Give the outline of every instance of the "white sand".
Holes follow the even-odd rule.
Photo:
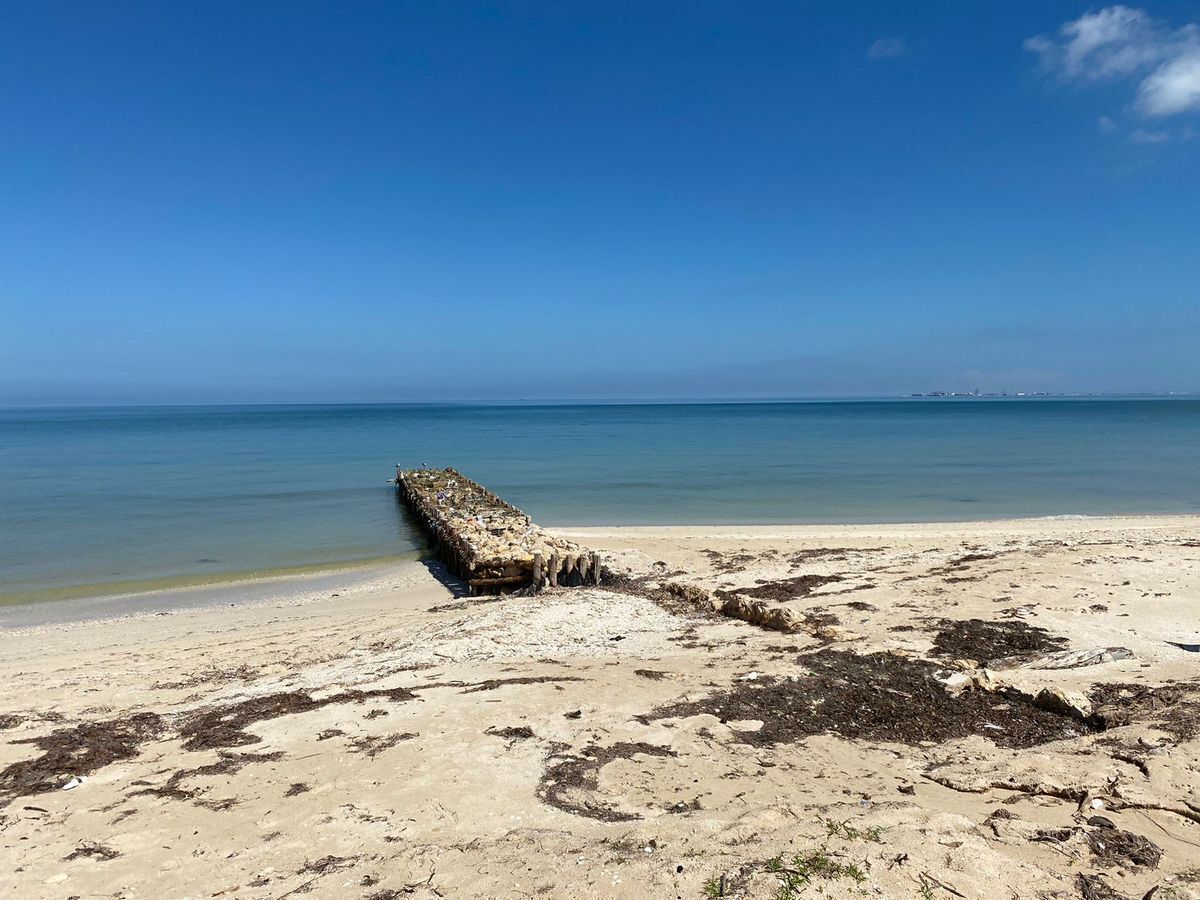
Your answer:
[[[771,632],[739,620],[669,611],[644,598],[588,588],[482,603],[455,597],[422,566],[406,563],[352,583],[325,583],[226,606],[0,630],[1,715],[17,716],[0,735],[0,894],[17,897],[279,897],[299,891],[322,897],[697,897],[724,878],[726,896],[774,897],[780,885],[763,861],[821,850],[866,878],[817,878],[807,892],[828,897],[953,897],[969,898],[1078,896],[1078,874],[1096,874],[1126,897],[1197,897],[1191,874],[1200,863],[1200,741],[1180,739],[1146,722],[1019,750],[999,748],[982,734],[926,746],[852,740],[829,734],[761,748],[714,714],[656,721],[639,717],[666,703],[706,698],[748,675],[806,677],[799,655],[825,646],[862,654],[884,650],[925,657],[940,618],[1025,622],[1066,638],[1074,648],[1123,646],[1134,658],[1074,670],[995,672],[1024,691],[1048,685],[1083,693],[1096,683],[1190,681],[1200,676],[1200,656],[1167,643],[1200,643],[1200,518],[1169,517],[919,525],[562,529],[636,575],[732,591],[799,575],[839,576],[783,606],[838,618],[824,635]],[[36,741],[89,722],[113,735],[138,712],[158,715],[160,727],[72,791],[21,792],[21,763],[43,756]],[[299,690],[314,701],[307,710],[246,722],[243,744],[186,750],[189,723],[196,714]],[[1164,853],[1156,868],[1104,864],[1087,846],[1093,799],[1117,826],[1153,840]],[[328,703],[318,701],[345,691],[403,688],[416,692]],[[583,783],[567,787],[554,763],[576,758]],[[631,817],[611,822],[578,813],[581,807]],[[548,804],[556,774],[568,810]],[[485,733],[527,727],[534,737]],[[946,570],[966,553],[985,558]],[[605,765],[604,749],[630,744]],[[634,743],[674,754],[636,753]],[[1017,816],[984,823],[998,809]],[[54,777],[74,775],[68,759]]]

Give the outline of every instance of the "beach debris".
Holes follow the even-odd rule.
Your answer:
[[[730,596],[725,599],[719,612],[728,617],[740,619],[767,629],[784,632],[798,631],[803,617],[794,610],[784,607],[772,606],[765,602],[750,600],[740,596]]]
[[[740,741],[758,746],[791,743],[816,734],[831,733],[850,739],[918,745],[943,743],[956,738],[980,735],[1003,747],[1021,748],[1074,737],[1100,730],[1093,722],[1037,706],[1030,698],[983,690],[965,690],[954,697],[936,677],[940,669],[932,662],[886,653],[858,654],[848,651],[826,649],[797,659],[811,674],[800,681],[765,676],[752,682],[735,681],[733,687],[697,701],[685,701],[658,708],[640,718],[645,722],[707,714],[716,716],[723,722],[761,720],[764,727],[754,732],[734,732]]]
[[[1081,720],[1089,718],[1093,711],[1093,704],[1083,692],[1070,690],[1055,686],[1042,688],[1033,698],[1033,702],[1040,708],[1070,716]]]
[[[1032,656],[1066,649],[1067,639],[1052,635],[1044,629],[1019,621],[988,621],[976,618],[964,620],[940,620],[930,655],[946,656],[959,660],[973,661],[984,667],[999,667],[992,662],[1005,661],[1007,666],[1014,660],[1026,660]]]
[[[662,590],[678,599],[696,606],[706,606],[712,604],[712,596],[710,592],[702,587],[676,582],[668,582],[662,585]]]
[[[417,698],[413,692],[405,688],[364,689],[345,690],[325,697],[315,698],[306,691],[283,692],[259,696],[233,704],[208,708],[194,714],[184,720],[179,730],[186,750],[198,750],[239,746],[261,742],[261,737],[246,730],[249,725],[283,716],[311,711],[328,705],[344,703],[361,703],[371,699],[385,699],[394,702],[405,702]]]
[[[64,857],[62,861],[71,861],[81,858],[97,859],[101,861],[109,861],[120,856],[120,852],[112,848],[102,844],[90,841],[84,841],[79,843],[71,853]]]
[[[369,758],[373,759],[380,754],[402,742],[417,738],[420,734],[414,733],[395,733],[387,735],[377,735],[354,738],[349,743],[350,752],[364,754]]]
[[[1076,650],[1064,650],[1046,654],[1024,661],[1017,660],[1015,664],[1023,668],[1045,670],[1077,668],[1101,664],[1109,662],[1133,658],[1134,654],[1130,649],[1122,647],[1108,647],[1106,648],[1088,648]],[[998,660],[992,667],[1005,668],[1005,660]]]
[[[1042,709],[1079,719],[1088,719],[1093,713],[1093,704],[1083,691],[1074,691],[1055,686],[1042,687],[1036,691],[994,679],[990,671],[986,669],[961,672],[939,670],[932,675],[952,696],[958,696],[969,690],[981,690],[1019,699]]]
[[[1200,644],[1182,643],[1171,641],[1166,641],[1167,644],[1190,653],[1196,653],[1200,652]]]
[[[584,817],[607,822],[633,821],[642,818],[639,814],[622,810],[595,797],[598,787],[600,769],[614,761],[638,757],[675,757],[677,753],[669,747],[641,742],[620,742],[609,746],[589,745],[577,755],[563,755],[564,745],[556,745],[550,757],[558,760],[545,769],[536,791],[537,796],[541,801],[562,811]]]
[[[827,642],[855,640],[861,636],[853,632],[840,628],[837,617],[830,613],[816,610],[799,611],[785,606],[772,605],[762,600],[752,600],[742,596],[725,592],[718,592],[724,599],[720,609],[721,614],[728,617],[740,619],[765,629],[789,633],[806,632],[819,639]]]
[[[420,521],[429,535],[435,552],[455,574],[467,581],[470,594],[493,594],[510,592],[524,587],[538,590],[545,586],[568,586],[599,583],[601,572],[599,555],[571,541],[551,535],[533,523],[530,517],[481,485],[451,468],[406,470],[397,467],[395,482],[398,496]]]
[[[1190,740],[1200,735],[1200,679],[1188,682],[1179,682],[1155,687],[1143,684],[1123,683],[1098,684],[1092,687],[1088,695],[1095,710],[1094,717],[1108,729],[1136,723],[1146,723],[1170,735],[1177,741]]]
[[[490,735],[512,740],[521,740],[534,738],[535,734],[531,728],[527,726],[517,726],[499,727],[493,726],[486,729],[484,733]]]
[[[163,729],[163,722],[157,714],[147,712],[128,715],[120,718],[82,723],[71,727],[56,729],[47,735],[12,741],[13,745],[29,744],[43,751],[40,756],[11,763],[0,772],[0,798],[21,796],[48,792],[63,788],[63,772],[70,772],[77,778],[89,775],[109,764],[137,756],[143,742],[159,735]]]
[[[219,750],[219,759],[215,762],[193,768],[178,769],[160,786],[148,786],[132,792],[131,796],[155,796],[171,800],[195,801],[199,804],[215,809],[228,808],[236,803],[236,800],[210,801],[197,799],[202,793],[202,789],[183,787],[184,782],[197,777],[210,777],[220,775],[231,775],[240,771],[248,765],[262,763],[279,761],[284,755],[282,751],[262,754],[244,753],[237,754]],[[135,783],[147,784],[143,781]]]
[[[1127,896],[1115,890],[1099,875],[1081,873],[1077,876],[1076,885],[1081,900],[1128,900]]]
[[[1110,827],[1102,827],[1088,832],[1086,838],[1089,848],[1099,864],[1106,866],[1118,866],[1152,868],[1156,869],[1163,855],[1163,849],[1148,839],[1128,831]]]
[[[306,861],[297,874],[315,873],[321,875],[327,874],[352,867],[359,857],[340,857],[332,855],[328,855],[315,861]]]
[[[979,676],[973,673],[957,671],[950,672],[938,671],[932,676],[940,682],[947,691],[956,697],[965,690],[975,687],[979,687]]]
[[[577,676],[520,676],[507,678],[491,679],[480,682],[463,685],[462,694],[469,694],[495,690],[504,686],[517,685],[543,684],[547,683],[555,685],[558,690],[557,684],[564,682],[577,682],[585,680]]]
[[[87,781],[87,776],[76,776],[72,775],[60,790],[69,791],[81,786]]]

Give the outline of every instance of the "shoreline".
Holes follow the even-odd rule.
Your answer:
[[[309,568],[257,577],[184,584],[150,590],[99,594],[61,599],[15,602],[0,597],[0,633],[54,626],[77,626],[96,621],[123,619],[210,608],[276,603],[301,605],[352,591],[368,590],[375,579],[417,571],[423,557],[416,552],[385,559]],[[602,541],[596,549],[609,549],[604,542],[640,538],[669,540],[730,539],[763,540],[828,536],[894,536],[917,537],[952,533],[964,537],[991,535],[1001,531],[1016,534],[1055,534],[1118,529],[1131,531],[1164,528],[1196,528],[1200,537],[1200,514],[1146,514],[1142,515],[1088,516],[1071,515],[946,522],[941,521],[890,523],[711,524],[548,526],[546,531],[580,541]]]
[[[166,591],[251,583],[276,579],[317,575],[388,564],[394,562],[420,559],[423,551],[415,550],[404,553],[262,568],[193,573],[54,586],[5,592],[0,592],[0,609],[7,605],[17,606],[66,601],[146,595]]]
[[[351,593],[368,592],[382,580],[424,569],[419,556],[383,562],[374,561],[356,565],[211,583],[193,584],[147,591],[20,603],[0,603],[0,635],[54,626],[77,627],[100,622],[135,619],[185,612],[210,610],[223,607],[249,607],[272,604],[297,606]]]

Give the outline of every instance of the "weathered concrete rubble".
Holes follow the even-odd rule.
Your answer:
[[[531,517],[452,468],[407,470],[397,469],[395,481],[399,495],[429,532],[435,550],[457,575],[467,580],[473,593],[485,593],[531,585],[583,582],[595,574],[597,559],[577,543],[551,535],[531,521]]]

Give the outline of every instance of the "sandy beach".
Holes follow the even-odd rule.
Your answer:
[[[604,556],[606,584],[504,598],[462,597],[438,568],[412,562],[272,592],[233,590],[185,610],[183,601],[88,622],[32,613],[0,633],[0,893],[16,897],[599,897],[1200,898],[1200,517],[1032,520],[933,525],[598,528],[557,530]]]

